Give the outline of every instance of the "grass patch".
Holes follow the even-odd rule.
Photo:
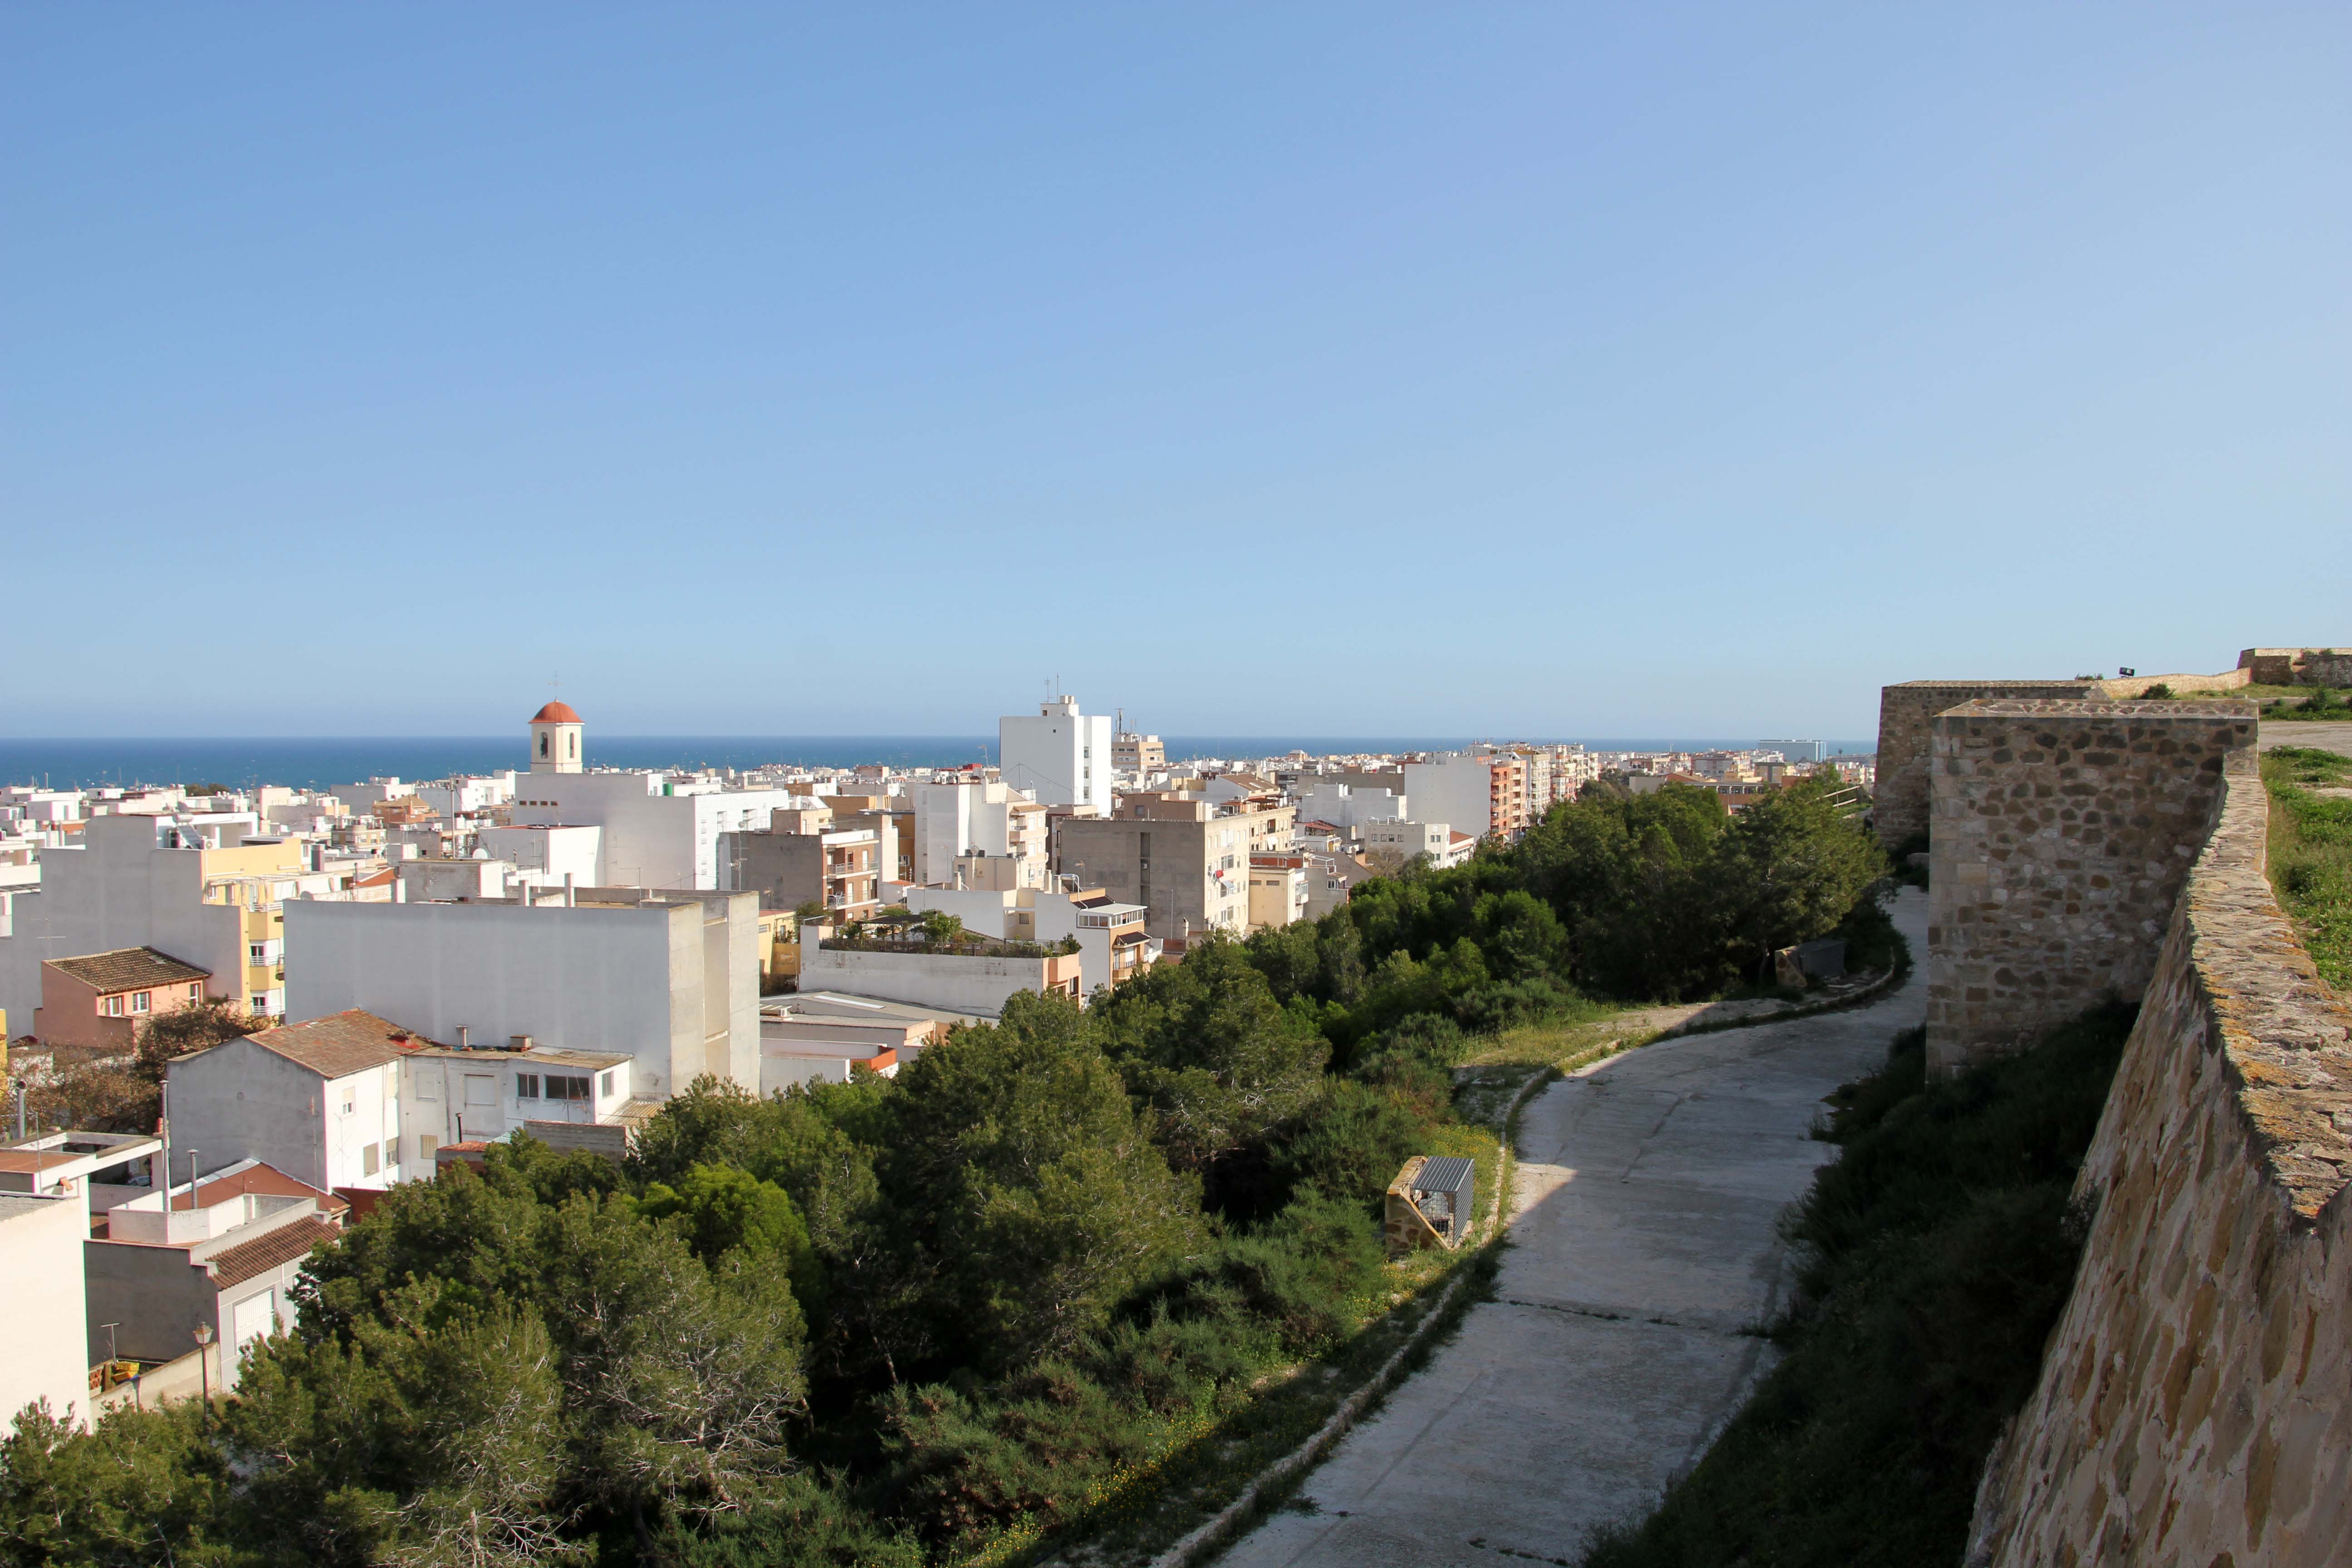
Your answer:
[[[1800,1261],[1796,1302],[1770,1333],[1785,1354],[1706,1455],[1648,1520],[1602,1533],[1586,1557],[1586,1568],[1688,1568],[1745,1563],[1794,1568],[1958,1562],[1980,1469],[2001,1426],[2032,1393],[2046,1339],[2070,1291],[2084,1233],[2070,1194],[2132,1021],[2133,1010],[2115,1005],[2084,1016],[2032,1050],[1938,1084],[1925,1081],[1924,1031],[1899,1034],[1882,1072],[1840,1090],[1823,1137],[1844,1147],[1783,1224]]]
[[[2263,755],[2262,773],[2273,806],[2269,824],[2268,869],[2275,892],[2326,983],[2340,994],[2352,993],[2352,797],[2321,795],[2314,790],[2352,786],[2352,759],[2312,748],[2281,747]]]
[[[2268,721],[2352,721],[2352,689],[2316,687],[2263,688],[2251,688],[2247,693],[2258,701],[2261,719]]]

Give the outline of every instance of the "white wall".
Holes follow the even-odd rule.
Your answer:
[[[906,907],[917,915],[938,910],[961,919],[967,931],[1000,939],[1008,936],[1009,913],[1016,905],[1016,894],[1013,891],[944,889],[919,887],[908,891]]]
[[[520,869],[546,873],[550,882],[559,882],[569,873],[579,886],[604,885],[601,865],[602,828],[592,824],[562,826],[486,826],[479,831],[479,844],[493,859],[509,861]]]
[[[331,1188],[323,1082],[320,1075],[244,1037],[168,1065],[166,1073],[173,1181],[185,1181],[192,1150],[199,1171],[213,1171],[244,1159],[257,1159],[318,1188]]]
[[[820,943],[804,946],[800,980],[802,990],[832,990],[960,1012],[994,1016],[1001,1014],[1005,999],[1022,990],[1040,990],[1044,984],[1045,960],[824,949]]]
[[[83,1198],[0,1194],[0,1431],[26,1405],[46,1399],[53,1415],[86,1423],[89,1413],[88,1334],[82,1250],[89,1226]]]
[[[707,920],[704,901],[631,907],[524,907],[509,904],[289,904],[289,1018],[300,1022],[356,1006],[447,1044],[464,1025],[478,1045],[530,1034],[544,1047],[630,1055],[638,1092],[667,1097],[706,1070],[752,1088],[758,1075],[756,895],[718,900],[719,919]]]
[[[1476,839],[1485,837],[1493,828],[1492,771],[1481,761],[1459,754],[1443,754],[1428,763],[1404,763],[1405,793],[1418,819],[1432,823],[1442,821]]]

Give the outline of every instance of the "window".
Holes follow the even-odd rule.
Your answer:
[[[420,1134],[418,1138],[418,1160],[428,1162],[433,1160],[437,1151],[437,1138],[428,1134]]]
[[[549,756],[549,736],[542,731],[539,739],[539,754],[543,758]]]
[[[362,1148],[362,1163],[363,1174],[372,1175],[377,1173],[379,1167],[379,1145],[372,1142]]]
[[[152,1011],[152,992],[141,992],[132,994],[131,1011],[134,1014],[144,1014]]]
[[[600,1091],[604,1096],[610,1097],[614,1091],[614,1081],[615,1076],[613,1071],[608,1070],[601,1075]]]
[[[101,1012],[108,1016],[122,1016],[124,1013],[124,998],[119,994],[103,998],[101,1005]]]
[[[341,1113],[346,1116],[352,1115],[355,1110],[355,1101],[352,1091],[346,1089],[341,1108]]]
[[[517,1095],[519,1099],[535,1100],[541,1097],[540,1076],[534,1073],[521,1073],[517,1075]]]
[[[187,988],[187,999],[191,1004],[198,1002],[201,998],[201,985],[197,984],[190,984]]]

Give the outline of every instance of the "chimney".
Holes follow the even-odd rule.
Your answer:
[[[469,1035],[469,1026],[461,1025],[457,1027],[457,1043],[456,1047],[460,1050],[470,1050]]]

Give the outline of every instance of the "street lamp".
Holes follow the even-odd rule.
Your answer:
[[[199,1322],[192,1332],[199,1352],[200,1385],[205,1410],[209,1413],[209,1361],[207,1351],[214,1339],[214,1330],[209,1322]]]

